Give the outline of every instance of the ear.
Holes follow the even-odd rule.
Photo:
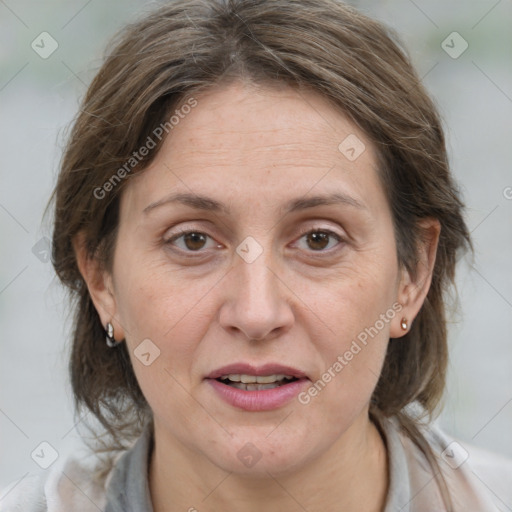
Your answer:
[[[413,273],[403,269],[401,273],[398,291],[397,300],[403,307],[392,323],[390,333],[390,338],[398,338],[404,336],[410,329],[412,323],[422,306],[429,290],[432,278],[441,228],[440,222],[436,219],[430,218],[420,220],[419,224],[421,233],[419,242],[416,266]],[[407,322],[408,326],[405,330],[401,326],[401,322],[404,317]]]
[[[124,339],[124,331],[120,323],[116,318],[117,310],[115,296],[113,290],[112,276],[103,267],[98,259],[90,255],[86,249],[85,234],[80,231],[73,240],[73,246],[79,270],[88,288],[89,293],[104,329],[109,322],[114,326],[114,337],[116,341],[120,341]]]

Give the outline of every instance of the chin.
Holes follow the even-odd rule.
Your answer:
[[[304,442],[290,443],[290,438],[276,437],[272,440],[260,435],[253,436],[244,434],[244,441],[240,441],[240,436],[235,436],[232,442],[229,446],[220,447],[220,451],[216,450],[212,453],[211,448],[205,454],[210,461],[223,470],[237,475],[255,478],[267,479],[271,476],[285,476],[298,470],[309,461],[304,449]],[[268,429],[264,435],[268,436]]]

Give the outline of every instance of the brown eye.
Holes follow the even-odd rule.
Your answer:
[[[326,252],[344,240],[337,234],[332,231],[328,230],[320,230],[311,230],[303,234],[299,240],[306,240],[306,245],[305,249],[307,250],[319,252]],[[300,247],[304,249],[304,246]]]
[[[202,249],[206,249],[209,239],[213,244],[213,239],[205,233],[194,231],[183,231],[173,236],[169,239],[165,241],[166,244],[174,246],[184,252],[201,252]]]
[[[315,250],[320,250],[325,248],[329,243],[329,237],[330,237],[327,233],[321,232],[312,232],[307,235],[307,241],[310,247]]]
[[[184,235],[183,238],[185,245],[188,249],[193,251],[201,249],[205,245],[206,241],[206,237],[203,233],[191,232]]]

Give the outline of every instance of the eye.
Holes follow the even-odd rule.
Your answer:
[[[191,230],[187,231],[182,231],[168,239],[164,242],[167,244],[176,246],[183,251],[188,252],[198,252],[202,249],[208,248],[206,245],[209,238],[211,240],[213,245],[209,247],[220,247],[220,244],[215,244],[210,236],[202,232]],[[181,239],[181,244],[174,243]]]
[[[187,253],[200,253],[202,249],[215,248],[213,247],[221,248],[222,246],[214,241],[210,236],[202,232],[194,230],[184,230],[171,236],[169,239],[165,240],[165,244],[175,246],[180,250]],[[302,234],[298,241],[305,239],[306,246],[298,247],[316,252],[326,252],[343,242],[343,238],[333,231],[326,229],[311,229]],[[210,246],[208,246],[208,240],[210,240]]]
[[[322,229],[314,229],[303,233],[299,240],[305,239],[307,246],[311,249],[316,252],[328,252],[324,249],[330,250],[329,249],[343,241],[340,235],[330,230]],[[333,240],[338,243],[331,244]]]

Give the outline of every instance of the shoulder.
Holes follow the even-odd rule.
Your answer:
[[[60,512],[66,510],[78,510],[85,512],[103,510],[105,505],[105,483],[106,477],[94,477],[98,461],[92,456],[86,459],[80,459],[70,456],[43,472],[36,474],[28,474],[17,481],[12,483],[0,492],[0,512]]]
[[[453,440],[452,443],[456,443],[462,447],[462,455],[467,458],[464,463],[471,474],[472,478],[488,492],[497,506],[504,510],[503,505],[507,506],[506,510],[512,509],[512,459],[503,456],[465,442],[461,440]]]
[[[444,431],[440,426],[434,423],[422,427],[421,431],[435,456],[455,504],[455,510],[459,510],[456,505],[463,506],[480,506],[482,510],[502,510],[512,508],[512,459],[491,452],[451,436]],[[411,440],[403,441],[413,465],[424,467],[426,460]]]
[[[459,442],[468,453],[468,460],[475,474],[485,476],[492,482],[497,481],[507,484],[508,488],[512,488],[512,459],[500,455],[486,450],[476,446],[460,441]]]
[[[100,451],[101,455],[88,448],[58,460],[49,468],[36,474],[28,474],[0,491],[0,512],[66,512],[70,511],[93,512],[100,510],[124,511],[131,507],[138,510],[151,510],[148,504],[150,500],[146,485],[147,479],[140,476],[147,474],[147,455],[151,443],[152,427],[148,423],[138,438],[128,440],[124,448]]]
[[[488,482],[493,483],[498,481],[507,484],[508,488],[512,491],[512,459],[451,436],[436,424],[432,424],[427,428],[425,436],[432,446],[440,452],[442,460],[451,468],[454,469],[465,466],[475,475],[486,479]]]
[[[19,480],[12,482],[5,488],[0,490],[0,512],[47,512],[46,500],[44,494],[44,480],[39,476],[27,474]]]

